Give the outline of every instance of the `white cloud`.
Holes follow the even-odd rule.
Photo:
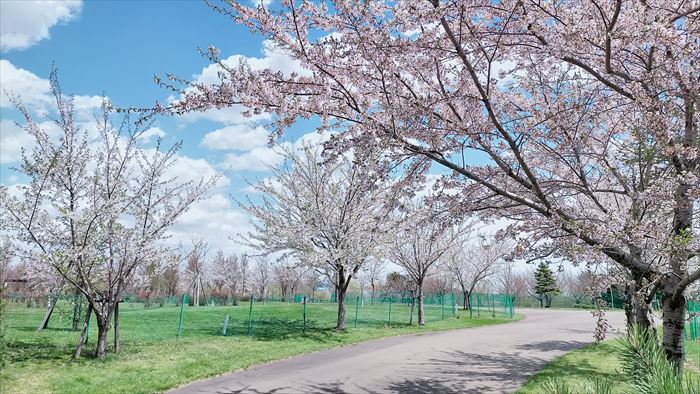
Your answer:
[[[48,80],[40,78],[27,70],[15,67],[12,63],[4,59],[0,59],[0,86],[3,91],[0,95],[0,107],[5,108],[12,108],[13,104],[11,103],[7,94],[19,95],[24,105],[30,109],[36,111],[41,111],[46,109],[51,103],[51,88]],[[5,4],[1,1],[0,4]]]
[[[222,60],[223,65],[233,68],[240,66],[241,62],[245,62],[253,70],[257,70],[270,69],[274,71],[280,71],[287,76],[296,73],[302,75],[311,75],[310,71],[302,66],[300,62],[293,58],[281,48],[275,45],[274,41],[268,40],[264,40],[262,50],[263,57],[249,57],[238,54],[232,55],[227,58]],[[212,63],[204,68],[200,74],[193,75],[197,83],[214,84],[220,82],[219,73],[222,70],[218,63]]]
[[[201,142],[201,146],[214,150],[249,150],[257,147],[261,147],[266,145],[268,141],[268,132],[266,128],[262,126],[253,127],[249,125],[242,124],[240,125],[231,125],[218,129],[206,134]]]
[[[69,22],[77,18],[82,8],[82,0],[52,1],[48,0],[18,1],[2,0],[0,4],[0,50],[5,51],[16,49],[25,49],[50,36],[50,28],[56,24]]]
[[[198,182],[202,179],[208,179],[220,173],[205,159],[197,159],[186,156],[178,155],[174,165],[169,168],[166,172],[165,177],[170,178],[177,177],[178,182]],[[228,187],[230,184],[230,180],[223,175],[214,186],[218,188]]]
[[[146,130],[137,137],[137,139],[143,143],[150,143],[150,142],[153,137],[160,138],[164,137],[166,134],[163,130],[158,127],[152,127]]]
[[[33,146],[34,140],[23,128],[17,126],[13,121],[2,119],[0,122],[0,164],[6,164],[19,162],[21,158],[22,149],[29,149]]]
[[[55,100],[51,91],[50,83],[48,79],[44,79],[27,70],[17,67],[7,60],[0,58],[0,87],[2,91],[0,94],[0,108],[14,108],[14,105],[10,102],[9,95],[18,96],[24,106],[29,110],[33,112],[42,114],[47,112],[51,109],[55,108]],[[103,97],[99,96],[75,95],[73,96],[76,120],[81,121],[91,121],[94,111],[102,106]]]
[[[250,0],[250,3],[254,6],[262,5],[262,6],[266,8],[275,1],[273,0]]]
[[[268,170],[266,166],[275,166],[283,161],[283,157],[280,153],[279,147],[258,147],[241,154],[228,154],[222,164],[222,166],[231,171],[250,171],[263,172]]]
[[[254,70],[270,69],[276,71],[280,71],[287,76],[295,73],[302,75],[311,75],[310,71],[302,66],[300,62],[294,59],[270,40],[264,40],[262,50],[262,57],[249,57],[238,54],[233,55],[221,60],[223,64],[231,68],[238,67],[241,62],[245,62]],[[252,124],[264,120],[270,119],[270,114],[264,113],[248,117],[241,115],[245,108],[240,105],[234,105],[226,108],[212,109],[201,112],[192,112],[181,116],[182,120],[190,122],[202,119],[210,120],[228,125],[245,123]],[[218,63],[212,63],[202,69],[201,73],[192,75],[195,83],[214,84],[220,83],[219,74],[222,70]],[[177,97],[169,97],[168,102],[176,101]]]
[[[228,196],[218,193],[194,204],[169,231],[170,238],[167,242],[174,247],[179,243],[186,245],[194,238],[203,238],[213,250],[222,249],[225,253],[242,252],[247,248],[231,240],[237,238],[239,234],[244,234],[252,229],[246,213],[233,207],[234,203]]]

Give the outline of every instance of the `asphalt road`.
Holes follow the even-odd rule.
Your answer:
[[[418,393],[422,394],[483,393],[511,393],[547,362],[555,357],[593,341],[594,318],[586,311],[538,310],[517,310],[526,316],[521,322],[500,325],[419,335],[388,338],[309,354],[263,365],[247,370],[193,383],[171,391],[171,393],[281,393]],[[608,314],[609,322],[617,329],[624,329],[624,315],[618,312]]]

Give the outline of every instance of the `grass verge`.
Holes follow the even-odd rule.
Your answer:
[[[148,393],[159,392],[193,381],[304,353],[385,337],[498,324],[518,320],[484,314],[479,318],[442,318],[443,311],[436,311],[426,326],[420,327],[403,322],[401,306],[393,305],[392,322],[374,319],[384,315],[386,306],[365,306],[359,314],[358,328],[354,328],[354,318],[348,310],[348,331],[340,334],[332,328],[337,306],[330,304],[309,306],[309,318],[305,334],[298,318],[301,304],[271,304],[255,307],[252,336],[245,335],[246,306],[186,308],[182,339],[176,340],[172,316],[180,312],[162,309],[125,312],[122,316],[123,338],[122,351],[118,354],[109,354],[105,360],[98,360],[87,357],[77,361],[71,359],[73,332],[64,328],[44,331],[37,333],[34,326],[8,328],[9,364],[2,373],[5,377],[5,393]],[[220,336],[224,313],[232,316],[228,336]],[[95,341],[86,349],[91,352]]]
[[[597,344],[593,344],[568,353],[553,360],[529,379],[515,394],[540,394],[545,393],[543,386],[546,381],[553,378],[559,378],[573,386],[592,381],[597,378],[604,378],[614,381],[613,393],[624,393],[629,392],[630,388],[623,375],[619,373],[621,366],[617,350],[617,340],[610,340]],[[686,342],[687,361],[686,373],[692,373],[700,376],[700,341],[691,342]]]

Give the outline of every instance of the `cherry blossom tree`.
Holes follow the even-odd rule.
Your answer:
[[[435,273],[439,264],[444,263],[450,252],[455,246],[460,233],[449,224],[440,219],[439,214],[433,211],[428,207],[416,204],[414,205],[407,205],[408,209],[404,215],[396,220],[398,229],[391,242],[390,256],[393,262],[399,265],[406,271],[407,275],[415,285],[415,296],[418,306],[418,325],[425,325],[424,296],[423,291],[426,278]]]
[[[383,1],[322,3],[286,1],[279,7],[253,7],[231,0],[213,8],[252,29],[298,62],[305,71],[289,73],[221,64],[220,82],[213,85],[171,79],[163,84],[181,94],[178,100],[157,108],[174,114],[242,104],[254,114],[264,111],[276,114],[274,135],[280,135],[297,120],[318,116],[322,128],[332,126],[343,134],[329,146],[335,150],[384,148],[405,164],[411,176],[428,171],[431,162],[449,172],[438,184],[458,192],[445,196],[456,214],[476,210],[485,217],[506,216],[515,222],[514,229],[523,234],[522,247],[534,254],[606,256],[631,272],[637,287],[662,292],[663,340],[667,355],[680,369],[684,355],[682,335],[685,312],[685,289],[700,278],[700,269],[689,269],[689,260],[698,255],[697,201],[700,197],[699,118],[700,64],[697,60],[700,8],[684,0],[546,2],[470,0]],[[211,47],[211,59],[218,61],[216,48]]]
[[[213,264],[214,275],[216,279],[220,281],[224,286],[228,287],[232,300],[237,294],[245,292],[246,280],[249,274],[249,260],[248,256],[244,254],[240,256],[235,254],[225,256],[222,251],[218,251],[214,259]]]
[[[258,293],[260,298],[264,301],[266,298],[268,293],[270,281],[272,280],[272,272],[269,261],[266,257],[261,256],[256,259],[256,263],[253,268],[252,273],[252,278],[255,288]],[[255,291],[251,288],[251,297],[254,295]]]
[[[154,149],[142,149],[137,144],[138,137],[146,128],[137,126],[126,116],[114,127],[111,119],[113,110],[105,99],[91,131],[81,130],[75,121],[73,100],[61,93],[55,69],[50,79],[56,105],[55,132],[44,129],[30,114],[17,97],[13,99],[26,122],[25,131],[34,139],[34,148],[23,156],[23,164],[16,170],[30,182],[21,188],[21,196],[15,197],[4,188],[0,192],[0,199],[9,219],[10,234],[18,234],[18,246],[23,248],[22,254],[30,256],[37,274],[48,271],[56,273],[85,296],[88,303],[88,317],[94,312],[98,329],[96,356],[102,358],[106,353],[106,341],[111,319],[115,316],[115,350],[119,351],[118,304],[141,266],[161,258],[163,250],[161,243],[169,227],[196,201],[202,197],[212,181],[206,179],[196,183],[179,181],[166,175],[166,170],[175,163],[180,144],[164,150],[159,140]],[[74,357],[79,357],[85,339],[87,324],[86,319]]]
[[[572,297],[575,306],[588,305],[593,305],[591,293],[595,286],[596,277],[593,271],[587,269],[576,273],[568,271],[561,274],[559,280],[562,286],[564,294]]]
[[[303,279],[303,272],[300,268],[299,264],[296,264],[288,259],[284,259],[278,261],[273,264],[272,269],[273,277],[275,282],[279,288],[283,300],[287,302],[292,301],[295,292],[298,288]]]
[[[358,279],[364,284],[369,285],[370,295],[370,302],[374,304],[377,289],[381,284],[381,280],[384,274],[387,264],[386,260],[373,258],[368,261],[368,262],[359,274]]]
[[[299,153],[285,152],[286,163],[272,170],[271,181],[264,181],[254,186],[262,195],[260,203],[256,204],[249,200],[244,207],[253,218],[254,231],[247,236],[246,241],[251,247],[270,253],[281,253],[295,257],[309,268],[323,272],[335,288],[338,303],[337,330],[345,330],[345,295],[351,280],[371,257],[378,257],[389,229],[388,216],[391,210],[393,200],[384,184],[384,174],[374,172],[375,168],[364,161],[352,161],[345,156],[338,157],[337,160],[321,162],[319,148],[305,147]]]
[[[515,271],[513,264],[505,264],[498,272],[495,279],[498,289],[501,293],[509,296],[514,307],[516,306],[518,297],[527,295],[528,285],[528,281],[524,273]]]
[[[464,310],[471,309],[470,299],[473,292],[477,285],[482,281],[497,274],[501,269],[510,264],[505,260],[512,252],[512,248],[506,240],[490,239],[483,237],[478,237],[477,241],[471,243],[467,240],[457,243],[449,257],[447,268],[451,271],[460,287],[464,298],[463,305]]]

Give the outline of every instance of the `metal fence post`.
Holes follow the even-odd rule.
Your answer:
[[[513,312],[515,296],[510,296],[509,294],[508,298],[509,306],[510,317],[512,320],[513,316]]]
[[[250,337],[252,334],[252,312],[254,297],[254,295],[251,295],[250,300],[249,310],[248,323],[248,328],[247,332]]]
[[[184,309],[184,305],[186,301],[186,294],[183,294],[181,301],[181,308],[179,317],[178,330],[178,339],[180,339],[181,338]]]
[[[456,317],[457,315],[457,306],[454,294],[453,292],[451,295],[451,301],[453,308],[453,317]]]
[[[224,320],[224,322],[222,332],[222,336],[226,336],[227,332],[227,329],[229,321],[229,316],[230,315],[226,314]]]
[[[88,310],[87,324],[86,335],[84,343],[85,346],[88,343],[90,330],[91,317],[92,311],[90,310]]]
[[[389,304],[388,321],[388,326],[390,326],[391,322],[391,310],[392,302],[392,298],[390,298],[389,300]]]
[[[354,327],[357,328],[358,316],[359,308],[360,296],[357,296],[356,299],[356,311],[355,316]]]
[[[473,307],[472,300],[472,295],[471,293],[466,297],[468,297],[469,313],[469,318],[472,319],[472,311]]]
[[[307,332],[306,331],[307,317],[307,298],[305,295],[303,298],[303,333]]]
[[[480,295],[481,294],[477,293],[477,317],[480,317]]]
[[[492,317],[496,318],[495,317],[495,294],[492,294]]]
[[[444,295],[443,295],[439,298],[441,298],[441,320],[444,320]]]
[[[612,287],[610,285],[609,292],[611,300],[611,309],[613,309],[615,308],[614,304],[614,300],[612,291]]]

